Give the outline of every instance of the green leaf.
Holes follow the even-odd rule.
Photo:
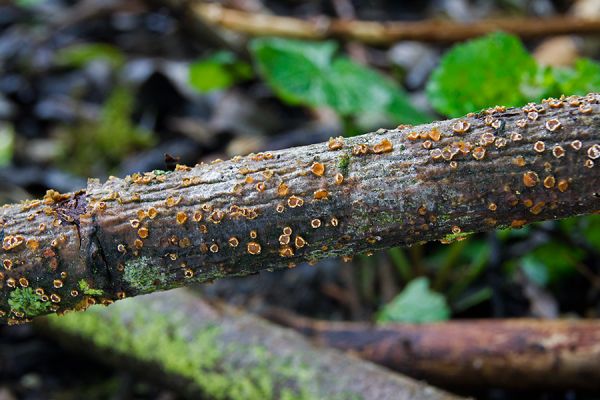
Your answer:
[[[327,106],[344,116],[376,112],[385,114],[396,122],[411,123],[420,123],[429,121],[428,117],[414,108],[410,103],[405,92],[394,82],[379,72],[359,64],[346,57],[335,55],[338,46],[332,41],[314,42],[276,38],[259,38],[252,41],[251,50],[256,62],[258,70],[279,97],[290,104],[306,105],[316,107]]]
[[[59,65],[74,68],[81,68],[93,61],[102,60],[117,68],[121,66],[125,61],[125,57],[121,51],[121,50],[114,46],[102,43],[85,43],[81,44],[76,44],[61,49],[56,53],[55,62]]]
[[[600,215],[590,215],[582,218],[583,226],[583,234],[587,241],[593,246],[597,249],[600,249]]]
[[[404,322],[421,323],[447,320],[450,315],[450,310],[443,296],[429,289],[429,282],[427,278],[419,278],[410,282],[404,290],[394,299],[379,312],[378,319],[379,322]]]
[[[542,287],[556,282],[576,272],[575,265],[583,260],[585,253],[581,250],[556,241],[551,241],[536,248],[521,259],[521,266],[526,275],[533,281]]]
[[[198,60],[190,64],[188,76],[190,85],[197,90],[201,92],[208,92],[216,90],[220,90],[228,88],[241,81],[248,79],[252,76],[252,70],[250,65],[237,59],[233,53],[225,51],[220,51],[207,58]]]
[[[10,163],[12,159],[13,155],[14,147],[14,141],[15,135],[13,130],[11,126],[5,125],[0,125],[0,166],[4,166]]]
[[[556,80],[558,89],[555,96],[562,94],[575,95],[584,95],[592,92],[596,92],[600,91],[600,64],[588,59],[581,58],[576,61],[574,68],[556,68],[552,70],[554,79]]]
[[[542,287],[546,286],[549,280],[549,273],[547,268],[545,264],[543,263],[533,255],[526,255],[521,261],[521,267],[526,276],[537,285]]]
[[[426,88],[428,99],[436,110],[451,117],[456,117],[494,105],[517,106],[531,100],[531,95],[525,96],[522,91],[539,93],[535,85],[537,69],[536,62],[523,46],[517,37],[503,33],[495,33],[490,35],[455,46],[445,54],[436,70],[434,71]]]

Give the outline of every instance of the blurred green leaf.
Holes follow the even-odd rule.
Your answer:
[[[559,93],[583,95],[593,92],[600,91],[600,64],[588,59],[578,59],[573,68],[557,68],[553,69],[553,77],[557,83]]]
[[[114,46],[102,43],[83,43],[81,44],[75,44],[58,50],[55,56],[55,62],[59,65],[66,67],[77,68],[83,67],[92,61],[101,60],[105,61],[115,68],[120,67],[125,61],[125,57],[121,50]]]
[[[546,97],[558,97],[563,94],[569,95],[576,94],[581,95],[600,90],[600,65],[588,59],[579,59],[573,68],[558,68],[539,66],[516,36],[503,33],[495,33],[455,46],[446,53],[431,77],[426,88],[428,99],[437,111],[452,117],[456,117],[496,105],[517,106]]]
[[[520,260],[520,264],[525,274],[533,281],[542,287],[558,281],[576,272],[575,265],[583,260],[585,254],[582,250],[557,241],[553,241],[542,245],[534,249]]]
[[[412,275],[410,263],[405,254],[403,249],[398,247],[394,247],[387,250],[388,254],[393,264],[400,274],[405,281],[409,281]]]
[[[521,86],[527,83],[535,75],[537,67],[534,59],[525,49],[517,37],[503,33],[495,33],[490,35],[461,44],[455,46],[445,54],[439,65],[433,73],[428,83],[426,91],[429,100],[436,110],[451,117],[456,117],[491,106],[499,104],[507,106],[514,106],[522,104],[526,100],[521,91]]]
[[[434,292],[429,289],[429,282],[427,278],[417,278],[409,283],[401,293],[380,311],[378,318],[378,322],[404,322],[421,323],[448,320],[450,314],[450,310],[445,299],[441,294]]]
[[[411,105],[405,92],[394,82],[382,74],[342,56],[336,57],[337,45],[332,41],[314,42],[277,38],[259,38],[252,41],[251,49],[259,71],[280,98],[291,104],[301,104],[315,107],[324,106],[330,107],[342,115],[349,115],[375,112],[384,113],[397,122],[416,124],[425,122],[430,119]]]
[[[526,276],[537,285],[542,287],[546,286],[549,280],[549,276],[548,269],[545,264],[533,255],[526,255],[521,261],[521,267]]]
[[[11,161],[13,156],[14,146],[14,142],[15,136],[14,131],[10,125],[0,125],[0,166],[8,165]]]
[[[27,8],[34,7],[44,2],[46,0],[16,0],[15,3],[20,7]]]
[[[252,69],[250,65],[237,59],[233,53],[226,51],[220,51],[207,58],[198,60],[190,64],[189,69],[189,82],[192,87],[201,92],[208,92],[216,90],[220,90],[228,88],[237,83],[252,77]]]
[[[491,299],[493,295],[493,290],[489,287],[484,287],[469,293],[465,294],[454,303],[453,308],[454,312],[462,312],[470,308],[480,304]]]
[[[600,252],[600,215],[591,215],[581,218],[583,227],[582,232],[586,240],[596,249]]]

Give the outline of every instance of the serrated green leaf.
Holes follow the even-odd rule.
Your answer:
[[[536,62],[523,46],[517,37],[503,33],[495,33],[490,35],[461,44],[455,46],[445,54],[438,67],[433,73],[426,88],[428,99],[436,110],[451,117],[456,117],[494,105],[517,106],[529,100],[521,91],[526,90],[531,92],[534,88],[532,84],[537,71]]]
[[[98,60],[104,60],[116,68],[121,66],[125,62],[125,57],[121,51],[121,50],[114,46],[102,43],[84,43],[82,44],[76,44],[60,49],[56,54],[55,61],[58,65],[75,68],[80,68],[93,61]]]
[[[434,292],[429,289],[429,282],[427,278],[417,278],[409,283],[405,289],[394,299],[382,309],[378,316],[378,322],[404,322],[421,323],[447,320],[450,315],[450,310],[445,299],[441,294]]]
[[[428,117],[414,108],[410,103],[405,92],[394,82],[382,74],[342,56],[335,57],[337,46],[333,41],[313,42],[276,38],[259,38],[252,41],[251,48],[258,70],[277,95],[283,100],[291,104],[309,105],[314,107],[327,106],[344,116],[368,113],[383,113],[394,119],[394,122],[419,123],[429,121]]]
[[[198,60],[190,64],[188,75],[190,85],[198,91],[203,92],[226,89],[239,82],[247,79],[252,76],[252,71],[250,65],[237,59],[233,53],[225,51],[220,51],[207,58]]]

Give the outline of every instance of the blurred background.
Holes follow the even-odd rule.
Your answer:
[[[43,195],[50,188],[63,192],[84,188],[88,177],[104,178],[167,168],[165,158],[187,164],[325,141],[330,137],[453,117],[499,104],[515,107],[547,97],[600,91],[600,2],[596,0],[426,0],[417,2],[374,0],[230,0],[210,5],[200,1],[36,0],[0,1],[0,205]],[[597,318],[600,311],[600,215],[536,224],[524,228],[458,237],[451,243],[432,243],[356,257],[348,263],[338,259],[244,278],[223,280],[195,289],[208,298],[218,298],[258,314],[276,310],[327,320],[428,322],[456,319],[526,317],[556,318],[561,317]],[[179,394],[125,370],[107,367],[80,353],[71,353],[27,326],[0,327],[0,399],[177,399]],[[243,15],[285,16],[310,22],[317,36],[321,20],[406,21],[423,24],[423,35],[406,40],[383,38],[376,43],[349,37],[301,37],[283,28],[277,38],[278,21],[249,29],[233,23],[224,29],[214,10],[248,13]],[[539,31],[525,36],[491,32],[482,36],[467,29],[462,38],[443,40],[435,21],[451,22],[458,27],[495,18],[553,19],[553,24],[539,24]],[[576,391],[536,391],[525,395],[492,388],[476,394],[482,398],[592,399],[600,397]],[[587,29],[569,28],[570,17],[591,20]]]

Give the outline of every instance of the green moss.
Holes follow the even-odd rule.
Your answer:
[[[51,316],[48,320],[50,325],[61,331],[80,336],[92,341],[98,347],[158,365],[166,371],[189,379],[210,399],[275,399],[298,400],[324,398],[327,388],[317,389],[318,370],[302,363],[302,355],[286,356],[278,355],[261,345],[244,345],[240,343],[232,343],[225,338],[228,334],[220,326],[209,323],[199,326],[191,325],[183,312],[175,310],[165,315],[165,309],[155,310],[157,304],[140,302],[135,299],[128,299],[112,306],[109,310],[93,307],[85,313],[70,314],[64,317]],[[344,399],[357,398],[350,394],[343,393],[334,398]]]
[[[32,288],[26,287],[28,288],[17,288],[9,295],[8,303],[12,310],[23,313],[28,317],[33,317],[44,313],[48,311],[51,305],[49,301],[42,301],[38,295],[36,295]]]
[[[350,155],[348,154],[344,154],[339,158],[338,163],[338,168],[343,175],[347,175],[348,169],[349,169],[350,159]]]
[[[94,289],[89,286],[88,282],[82,279],[78,282],[79,288],[85,295],[94,296],[100,296],[104,294],[103,290],[99,289]]]
[[[461,233],[452,234],[448,234],[443,237],[442,242],[447,243],[451,243],[457,241],[463,240],[469,236],[473,234],[473,232],[459,232]]]
[[[123,277],[126,282],[132,287],[138,290],[142,293],[148,293],[156,290],[157,286],[164,286],[167,281],[167,277],[158,265],[152,265],[149,257],[141,257],[139,258],[130,260],[126,262]]]

